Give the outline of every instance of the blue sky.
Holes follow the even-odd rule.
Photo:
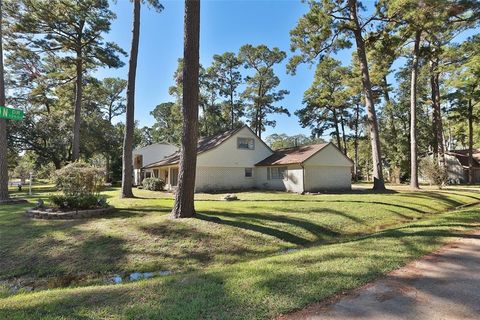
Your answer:
[[[309,130],[301,128],[293,112],[301,107],[303,93],[311,84],[314,73],[314,67],[303,65],[299,67],[295,76],[286,75],[286,63],[291,56],[289,32],[296,24],[297,20],[307,11],[308,6],[299,0],[202,0],[201,9],[201,32],[200,57],[202,66],[210,66],[213,54],[220,54],[227,51],[237,52],[240,47],[245,44],[259,45],[264,44],[270,47],[278,47],[287,53],[287,58],[275,70],[281,81],[279,88],[291,91],[280,104],[290,110],[293,116],[279,115],[271,116],[278,122],[275,128],[267,128],[264,137],[273,133],[286,133],[290,135],[301,133],[309,135]],[[143,6],[142,10],[140,43],[137,75],[135,119],[139,121],[141,126],[152,125],[154,120],[149,114],[157,104],[173,100],[168,93],[168,89],[173,83],[173,74],[177,66],[177,59],[183,56],[183,0],[161,1],[165,9],[160,13]],[[128,0],[118,0],[112,3],[112,10],[117,14],[117,18],[112,24],[110,33],[105,36],[106,41],[114,41],[128,52],[130,48],[132,19],[132,3]],[[127,64],[122,69],[100,69],[96,75],[101,78],[114,76],[127,79]],[[350,63],[352,50],[341,50],[335,57],[345,65]],[[478,32],[478,28],[461,33],[456,40],[460,41]],[[392,66],[397,69],[405,59],[400,59]],[[394,72],[389,75],[390,82],[394,82]],[[370,7],[373,2],[366,2]],[[121,116],[117,121],[124,121]],[[323,137],[329,139],[328,134]]]
[[[295,25],[297,20],[308,9],[300,0],[260,1],[223,1],[203,0],[201,11],[201,37],[200,54],[202,66],[210,65],[213,55],[229,51],[236,52],[244,44],[265,44],[270,47],[277,47],[286,52],[288,57],[275,70],[281,81],[280,88],[289,90],[290,94],[280,103],[289,109],[293,116],[279,115],[272,116],[277,122],[276,128],[268,128],[264,136],[274,133],[296,134],[300,133],[309,134],[309,130],[301,128],[293,112],[301,106],[303,94],[312,81],[314,69],[305,65],[300,67],[295,76],[287,75],[285,65],[291,55],[290,50],[289,32]],[[151,125],[153,120],[149,113],[158,103],[172,101],[167,88],[173,84],[173,74],[177,65],[177,59],[183,55],[183,1],[161,1],[165,8],[163,12],[159,13],[144,6],[142,10],[140,43],[137,75],[136,108],[135,116],[141,125]],[[130,47],[132,5],[129,0],[120,0],[112,4],[112,10],[117,14],[117,18],[112,24],[111,31],[105,38],[118,44],[128,52]],[[101,77],[114,76],[127,78],[127,66],[120,69],[102,69],[96,74]],[[347,64],[350,58],[350,53],[346,52],[339,57]]]

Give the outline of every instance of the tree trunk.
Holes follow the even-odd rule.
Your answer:
[[[344,154],[347,155],[347,146],[345,130],[345,126],[344,121],[343,114],[341,111],[340,116],[340,121],[342,133],[343,147]]]
[[[357,102],[355,112],[356,112],[355,119],[355,124],[354,151],[354,180],[358,182],[358,164],[359,158],[358,151],[359,145],[358,141],[359,137],[359,120],[360,106]]]
[[[379,135],[378,125],[374,103],[373,93],[372,91],[364,40],[362,36],[362,33],[357,14],[357,0],[348,0],[348,4],[350,12],[350,17],[354,23],[355,26],[353,32],[355,37],[360,68],[362,77],[361,78],[365,96],[365,100],[367,115],[367,119],[369,126],[372,151],[373,169],[373,175],[374,183],[373,190],[381,191],[385,189],[385,185],[383,175],[380,140]]]
[[[390,121],[391,136],[393,137],[397,137],[397,126],[396,126],[392,103],[389,95],[388,88],[388,84],[386,74],[383,78],[383,93],[385,101],[387,105],[390,105],[390,108],[387,108],[388,112],[388,116]],[[395,143],[391,145],[394,154],[398,154],[398,149],[396,144]],[[396,167],[399,166],[399,163],[392,164]]]
[[[233,88],[231,87],[230,97],[231,111],[231,128],[233,131],[234,127],[234,116],[235,118],[234,111],[234,97]]]
[[[411,74],[411,86],[410,121],[410,151],[411,171],[410,184],[411,188],[415,189],[419,189],[418,178],[418,169],[417,146],[416,138],[417,136],[417,112],[416,108],[417,100],[417,84],[418,70],[419,50],[421,31],[417,30],[415,34],[415,38],[413,52],[413,58]]]
[[[259,127],[258,132],[258,136],[261,140],[262,131],[263,124],[262,126],[263,121],[262,113],[262,111],[263,113],[262,108],[260,108],[259,113],[259,121],[258,119]]]
[[[112,124],[113,114],[113,102],[114,101],[110,102],[108,112],[108,121],[111,125]]]
[[[7,119],[0,119],[0,201],[9,199],[8,188],[8,165],[7,161],[8,157],[7,134]],[[0,106],[5,106],[6,99],[5,96],[4,70],[3,61],[3,38],[2,27],[3,23],[2,18],[2,0],[0,0]]]
[[[53,159],[52,161],[54,165],[56,170],[57,170],[61,169],[62,165],[61,167],[61,161],[58,159]]]
[[[434,61],[430,59],[430,82],[431,90],[432,112],[432,132],[433,130],[432,145],[433,155],[436,160],[438,161],[439,149],[437,133],[438,128],[437,127],[437,120],[438,118],[436,106],[437,102],[436,101],[436,95],[435,90],[436,92],[435,84],[434,67]]]
[[[259,128],[258,123],[259,119],[258,112],[259,114],[258,105],[255,111],[255,133],[258,137],[259,132]]]
[[[468,142],[469,156],[468,160],[469,168],[469,184],[475,184],[474,177],[473,152],[473,106],[472,101],[470,98],[468,101],[468,137],[469,141]]]
[[[435,58],[430,61],[430,72],[431,92],[433,120],[433,129],[434,133],[433,142],[433,150],[435,157],[437,157],[442,167],[445,163],[445,149],[443,133],[443,124],[441,112],[440,93],[439,73],[437,69],[438,65],[438,58]]]
[[[105,182],[108,183],[110,182],[110,156],[111,155],[107,154],[105,156],[106,163],[105,164]]]
[[[259,102],[258,102],[257,103],[256,117],[258,132],[256,133],[259,138],[261,138],[261,132],[262,126],[261,121],[262,121],[261,117],[262,107]],[[258,101],[259,101],[261,100],[262,90],[262,82],[259,83],[258,96]]]
[[[80,46],[77,50],[76,63],[76,75],[75,98],[74,125],[73,134],[72,160],[76,162],[79,158],[80,150],[80,137],[81,115],[81,108],[83,92],[83,63],[82,50]]]
[[[199,81],[199,48],[200,26],[200,0],[185,0],[184,37],[184,58],[183,81],[183,102],[182,107],[183,119],[183,127],[181,153],[179,167],[179,175],[178,186],[175,196],[175,202],[172,211],[172,218],[186,218],[195,216],[194,199],[197,153],[197,143],[198,139],[197,135],[198,113]]]
[[[341,143],[339,127],[338,122],[336,108],[332,108],[333,118],[335,131],[335,135],[337,143],[338,149],[342,150],[342,146]]]
[[[138,52],[140,29],[140,20],[141,0],[134,0],[133,20],[132,37],[131,50],[129,62],[128,81],[127,90],[126,120],[124,137],[123,152],[122,175],[122,187],[121,198],[130,198],[134,197],[132,190],[132,179],[133,171],[132,166],[133,162],[132,158],[134,129],[135,93],[135,86]]]

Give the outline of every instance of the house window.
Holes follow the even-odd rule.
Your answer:
[[[151,178],[151,172],[146,172],[145,175],[146,178]]]
[[[248,178],[252,178],[253,176],[253,168],[245,168],[245,177]]]
[[[267,178],[268,180],[281,179],[286,179],[287,177],[287,167],[269,167],[267,170]]]
[[[134,168],[135,169],[140,169],[143,165],[143,155],[135,155]]]
[[[158,169],[154,169],[153,172],[153,176],[157,178],[159,178],[159,170]]]
[[[239,138],[241,137],[237,138],[237,148],[240,149],[254,150],[255,147],[253,138]]]

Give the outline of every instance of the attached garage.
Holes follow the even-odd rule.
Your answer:
[[[321,144],[288,148],[276,150],[274,154],[260,162],[256,164],[257,170],[257,188],[262,189],[281,190],[300,193],[305,192],[315,192],[341,190],[351,190],[351,173],[353,162],[331,143]]]

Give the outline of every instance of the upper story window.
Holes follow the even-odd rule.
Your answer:
[[[239,137],[238,139],[237,137],[237,148],[240,149],[254,150],[255,146],[255,142],[253,138],[243,138]]]
[[[134,158],[134,168],[136,169],[140,169],[143,165],[143,155],[135,155]]]

